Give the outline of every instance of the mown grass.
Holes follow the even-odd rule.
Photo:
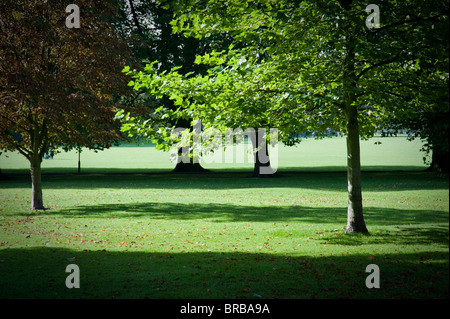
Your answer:
[[[448,242],[448,178],[431,172],[363,172],[363,193],[366,221],[371,236],[346,235],[344,229],[346,221],[346,178],[343,172],[328,172],[281,173],[278,177],[257,179],[244,172],[213,172],[208,174],[188,175],[168,173],[134,174],[44,175],[44,202],[49,209],[41,212],[30,212],[30,184],[28,175],[14,175],[0,182],[0,298],[448,298],[449,253]],[[80,289],[69,289],[65,287],[66,266],[73,263],[80,267]],[[378,264],[381,276],[379,289],[368,289],[365,285],[367,264]]]
[[[97,153],[86,149],[81,152],[81,173],[139,173],[170,172],[176,165],[170,161],[170,156],[168,152],[157,151],[151,144],[138,146],[131,144],[123,144],[119,147],[114,147]],[[279,142],[278,152],[271,155],[271,163],[279,172],[304,171],[346,171],[346,143],[344,137],[336,137],[317,140],[310,138],[304,139],[297,146],[288,147]],[[423,170],[427,167],[423,161],[424,154],[420,152],[421,140],[408,141],[404,135],[397,137],[375,137],[365,141],[361,141],[361,162],[363,171]],[[226,163],[226,158],[222,150],[205,157],[202,166],[213,171],[234,171],[251,172],[253,167],[251,155],[247,154],[248,148],[247,144],[241,144],[225,151],[233,154],[233,163]],[[78,166],[78,155],[76,151],[62,152],[56,154],[53,159],[44,160],[42,164],[42,172],[47,173],[76,173]],[[29,174],[29,163],[21,154],[7,152],[0,155],[0,167],[4,173],[15,174]]]

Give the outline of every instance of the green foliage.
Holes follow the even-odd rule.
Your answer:
[[[399,3],[394,1],[382,5],[382,29],[369,30],[365,24],[366,14],[364,2],[357,2],[348,7],[336,1],[303,2],[293,1],[235,1],[226,2],[208,1],[185,1],[169,4],[175,13],[175,19],[171,23],[173,31],[200,38],[207,38],[214,34],[231,34],[235,42],[226,50],[209,52],[195,57],[195,62],[209,67],[206,75],[182,76],[175,70],[157,74],[153,63],[146,66],[147,73],[133,72],[135,89],[146,88],[149,93],[158,96],[167,95],[178,106],[183,108],[178,111],[201,118],[205,125],[224,127],[279,127],[282,138],[293,132],[308,129],[323,131],[330,128],[345,132],[343,97],[350,93],[359,111],[360,134],[364,138],[372,135],[376,127],[388,117],[395,115],[400,117],[424,107],[422,99],[414,95],[418,88],[417,81],[431,85],[430,79],[442,88],[441,78],[448,82],[448,74],[444,71],[449,59],[436,49],[435,42],[442,43],[449,37],[445,30],[448,25],[448,17],[444,14],[446,7],[445,3],[435,6],[413,1]],[[436,67],[431,73],[421,74],[421,64],[436,60]],[[416,16],[407,16],[412,5],[420,14]],[[181,116],[180,112],[172,115]]]
[[[0,149],[16,150],[29,159],[42,159],[48,148],[64,147],[68,149],[80,146],[95,148],[109,147],[112,142],[120,138],[119,123],[113,121],[114,110],[112,104],[118,94],[124,94],[126,87],[126,79],[120,75],[120,71],[128,57],[128,50],[122,38],[115,32],[113,22],[117,21],[117,4],[107,0],[101,5],[82,0],[78,5],[85,8],[82,26],[75,31],[67,28],[62,18],[69,1],[4,1],[0,5],[0,57],[0,133]]]

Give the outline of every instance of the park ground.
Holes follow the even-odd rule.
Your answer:
[[[361,142],[363,174],[363,200],[365,219],[370,235],[345,235],[347,192],[345,165],[345,139],[336,137],[322,140],[305,139],[297,148],[279,147],[278,176],[271,178],[251,178],[251,164],[236,165],[213,163],[203,165],[212,171],[207,174],[174,174],[167,153],[159,152],[150,146],[142,147],[125,145],[96,153],[85,149],[81,154],[82,174],[77,174],[77,156],[76,152],[60,153],[43,163],[44,203],[48,210],[34,212],[29,209],[31,193],[27,161],[12,153],[0,156],[0,167],[5,176],[0,182],[0,298],[269,298],[343,298],[386,299],[449,298],[449,192],[448,175],[425,171],[419,141],[408,142],[405,137],[375,138]],[[80,270],[80,289],[68,289],[64,283],[68,275],[65,271],[68,264],[77,264]],[[368,289],[365,284],[368,264],[377,264],[380,270],[380,288]]]

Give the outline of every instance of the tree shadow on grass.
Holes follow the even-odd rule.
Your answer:
[[[440,252],[405,254],[356,255],[300,257],[236,252],[194,252],[190,253],[174,252],[143,252],[138,249],[80,251],[61,248],[18,248],[0,249],[0,298],[154,298],[158,299],[171,298],[207,299],[260,298],[274,299],[297,298],[309,299],[364,298],[448,298],[448,253]],[[380,289],[368,289],[364,283],[368,275],[365,271],[367,264],[377,264],[380,270]],[[68,275],[65,270],[68,264],[76,264],[80,270],[80,288],[68,289],[65,284]]]
[[[324,232],[320,239],[321,242],[330,245],[357,246],[367,244],[368,242],[378,244],[415,245],[424,245],[437,244],[443,247],[449,247],[449,228],[448,227],[434,225],[417,227],[413,227],[406,225],[400,225],[395,228],[395,230],[389,231],[384,230],[380,231],[371,232],[370,235],[356,234],[349,234],[343,235],[337,232]]]
[[[296,221],[308,223],[326,224],[346,223],[346,208],[338,207],[279,206],[251,206],[227,204],[201,204],[197,203],[191,204],[159,202],[146,202],[144,203],[108,204],[77,206],[64,209],[51,210],[35,213],[41,215],[60,215],[66,217],[77,217],[126,218],[132,217],[137,218],[146,217],[144,218],[171,220],[189,220],[206,219],[216,222],[273,222]],[[399,225],[449,223],[448,211],[419,210],[410,210],[370,207],[365,210],[365,220],[368,225]]]
[[[274,178],[254,178],[251,173],[241,172],[214,172],[209,174],[179,174],[175,173],[129,174],[92,174],[80,175],[76,174],[50,175],[43,176],[43,190],[50,189],[98,189],[102,188],[135,189],[197,189],[201,190],[208,189],[212,190],[219,189],[278,188],[299,188],[330,191],[341,191],[345,192],[347,188],[346,172],[282,172]],[[362,175],[363,191],[391,191],[448,189],[448,179],[431,172],[367,172]],[[30,187],[30,175],[13,175],[0,182],[0,188]]]

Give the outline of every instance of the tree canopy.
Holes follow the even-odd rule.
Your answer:
[[[117,7],[113,2],[107,1],[100,3],[84,0],[78,1],[80,12],[80,28],[68,28],[66,20],[69,15],[65,10],[71,1],[13,1],[7,0],[0,2],[0,149],[16,150],[30,160],[33,189],[32,209],[43,209],[40,170],[41,161],[48,149],[63,146],[67,149],[77,146],[96,147],[109,147],[110,141],[121,138],[120,123],[114,119],[114,111],[113,98],[126,91],[126,80],[120,72],[124,65],[130,63],[127,59],[127,48],[113,27],[113,20],[117,13]]]
[[[431,3],[420,1],[385,1],[379,5],[381,25],[368,27],[366,5],[363,1],[258,1],[240,0],[226,1],[199,1],[164,2],[174,10],[176,16],[172,22],[174,32],[198,38],[207,38],[217,34],[230,34],[235,42],[226,50],[209,52],[196,58],[196,62],[209,65],[207,75],[180,74],[177,67],[168,72],[158,72],[150,62],[143,70],[127,72],[135,79],[129,84],[136,89],[147,88],[151,94],[170,97],[179,107],[179,115],[189,114],[206,121],[209,125],[226,126],[275,125],[287,136],[298,128],[316,130],[331,128],[347,133],[348,183],[349,198],[347,232],[367,232],[362,213],[361,177],[359,139],[372,136],[376,128],[391,117],[404,118],[420,110],[433,109],[439,97],[432,93],[448,86],[448,57],[442,53],[448,51],[448,2]],[[422,94],[429,94],[425,100]]]

